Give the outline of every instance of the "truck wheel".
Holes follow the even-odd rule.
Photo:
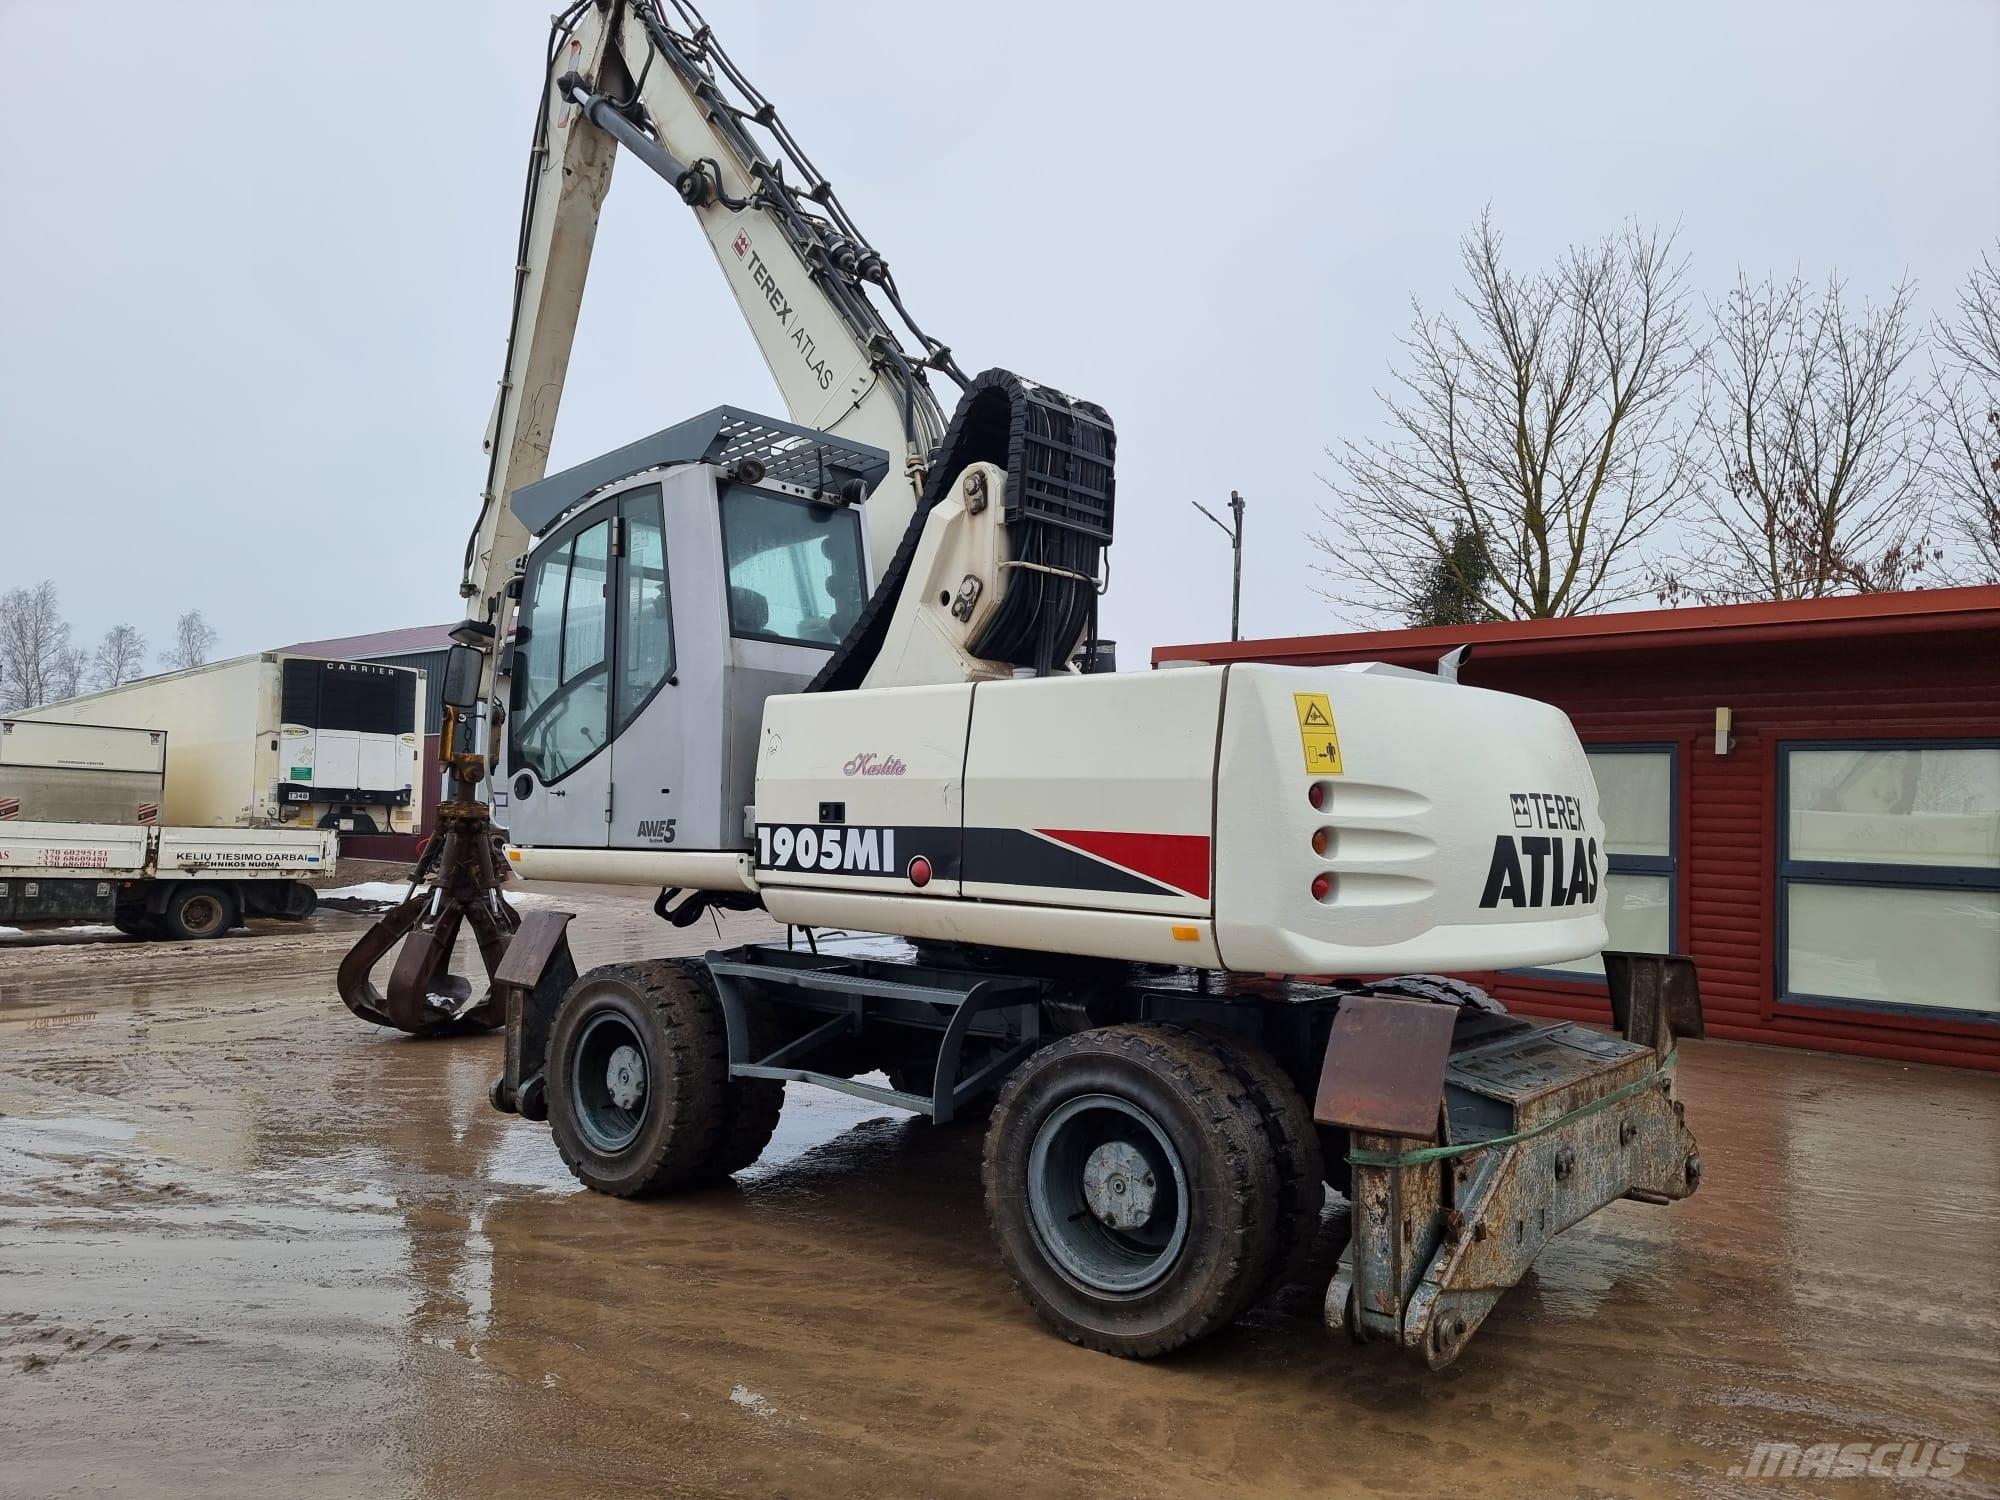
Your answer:
[[[710,1159],[697,1178],[704,1183],[716,1183],[755,1163],[774,1135],[785,1098],[784,1080],[740,1078],[724,1078],[721,1123]],[[756,1056],[766,1056],[780,1045],[776,1019],[768,1005],[753,1001],[746,1006],[752,1033],[751,1046]],[[677,971],[686,983],[714,999],[714,983],[702,960],[687,959],[662,961]],[[721,1013],[719,1000],[714,1000],[718,1017]]]
[[[1326,1198],[1321,1142],[1311,1109],[1295,1084],[1266,1047],[1221,1031],[1212,1033],[1226,1060],[1256,1105],[1277,1173],[1278,1202],[1275,1253],[1265,1281],[1252,1300],[1259,1300],[1304,1275],[1315,1243]]]
[[[159,921],[159,934],[174,940],[210,939],[222,936],[236,924],[234,904],[228,892],[217,887],[198,884],[177,886],[169,897]]]
[[[1056,1332],[1085,1347],[1132,1358],[1164,1354],[1224,1326],[1246,1307],[1271,1270],[1278,1222],[1278,1177],[1258,1104],[1214,1037],[1171,1024],[1136,1024],[1086,1031],[1050,1045],[1029,1059],[1003,1088],[986,1138],[983,1176],[987,1209],[1002,1260],[1026,1299]]]
[[[660,961],[601,966],[580,977],[563,1000],[551,1030],[547,1065],[549,1120],[558,1151],[574,1175],[592,1190],[620,1197],[640,1197],[671,1191],[702,1179],[715,1161],[723,1130],[728,1061],[724,1020],[711,986],[674,963]]]

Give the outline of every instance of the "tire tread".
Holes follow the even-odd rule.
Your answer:
[[[1019,1068],[1001,1091],[985,1141],[982,1174],[989,1219],[1011,1278],[1043,1321],[1073,1344],[1124,1357],[1146,1358],[1172,1352],[1226,1325],[1244,1310],[1267,1279],[1276,1247],[1278,1174],[1254,1091],[1229,1061],[1214,1036],[1173,1023],[1126,1023],[1075,1034],[1044,1048]],[[1112,1056],[1163,1081],[1197,1115],[1210,1139],[1224,1188],[1213,1204],[1230,1215],[1221,1225],[1221,1275],[1213,1277],[1200,1299],[1165,1326],[1133,1332],[1082,1326],[1057,1307],[1022,1269],[1011,1249],[1003,1208],[1014,1188],[1010,1160],[1019,1115],[1037,1080],[1078,1055]]]

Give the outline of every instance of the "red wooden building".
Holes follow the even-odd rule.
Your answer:
[[[1460,646],[1459,680],[1545,700],[1570,714],[1597,774],[1610,858],[1607,894],[1613,948],[1691,953],[1698,963],[1711,1035],[2000,1071],[2000,586],[1832,599],[1164,647],[1153,662],[1250,660],[1303,665],[1379,661],[1428,670]],[[1532,1013],[1608,1023],[1601,964],[1594,960],[1557,968],[1484,977],[1515,1008]]]

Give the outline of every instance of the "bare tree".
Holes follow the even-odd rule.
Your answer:
[[[1708,472],[1701,515],[1686,562],[1660,576],[1663,603],[1689,598],[1702,603],[1809,598],[1919,586],[1942,557],[1932,540],[1923,476],[1927,431],[1922,395],[1908,366],[1915,340],[1910,320],[1911,287],[1902,283],[1884,305],[1851,309],[1838,278],[1815,294],[1798,278],[1754,284],[1740,274],[1737,287],[1713,313],[1716,328],[1703,380],[1701,428],[1706,440]]]
[[[50,702],[58,701],[76,696],[82,689],[92,659],[90,654],[80,647],[65,646],[56,656],[51,677]]]
[[[90,669],[90,683],[96,689],[115,687],[143,675],[147,657],[147,644],[137,629],[130,624],[120,623],[106,631],[93,656]]]
[[[1501,237],[1487,215],[1461,246],[1469,287],[1459,292],[1460,315],[1430,315],[1417,303],[1394,393],[1382,396],[1394,433],[1384,440],[1345,443],[1336,453],[1341,473],[1327,481],[1336,501],[1320,510],[1329,528],[1309,537],[1325,558],[1317,568],[1336,585],[1327,597],[1414,619],[1444,584],[1479,618],[1562,616],[1602,608],[1646,592],[1648,573],[1638,549],[1647,537],[1682,510],[1694,486],[1689,430],[1678,419],[1677,392],[1698,357],[1689,335],[1684,258],[1676,256],[1671,235],[1633,225],[1596,245],[1570,248],[1550,270],[1522,276],[1503,266]]]
[[[1933,411],[1939,436],[1932,471],[1946,509],[1948,527],[1968,548],[1972,572],[1980,582],[2000,582],[2000,259],[1988,251],[1962,287],[1953,319],[1939,318],[1934,333],[1940,359],[1933,387]]]
[[[18,587],[0,596],[0,709],[18,710],[36,707],[66,694],[59,691],[71,666],[70,627],[61,617],[57,592],[52,581],[46,580],[33,587]]]
[[[184,670],[205,664],[218,637],[216,631],[208,625],[198,608],[184,613],[176,619],[174,644],[161,653],[161,661],[170,670]]]

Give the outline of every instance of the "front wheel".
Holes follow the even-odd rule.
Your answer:
[[[753,1163],[771,1138],[783,1100],[783,1084],[771,1080],[729,1079],[725,1019],[712,982],[698,961],[658,960],[599,967],[580,977],[563,1000],[551,1030],[546,1067],[549,1123],[558,1149],[575,1176],[591,1189],[618,1197],[643,1197],[710,1184]]]
[[[1186,1028],[1147,1023],[1083,1032],[1043,1049],[1019,1069],[1000,1095],[986,1139],[983,1177],[987,1209],[1002,1259],[1024,1296],[1046,1323],[1074,1343],[1113,1354],[1140,1358],[1169,1352],[1224,1326],[1246,1307],[1272,1267],[1279,1223],[1279,1185],[1258,1106],[1220,1040]]]

